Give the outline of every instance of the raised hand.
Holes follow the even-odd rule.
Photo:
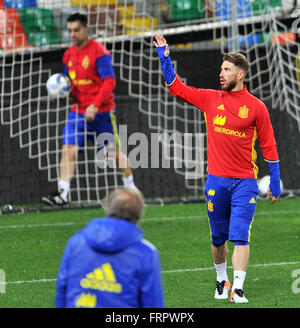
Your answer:
[[[169,47],[165,38],[161,35],[156,35],[155,38],[156,41],[153,41],[154,46],[157,47],[161,47],[165,46],[166,48],[164,54],[165,57],[167,57],[171,54],[170,53]]]

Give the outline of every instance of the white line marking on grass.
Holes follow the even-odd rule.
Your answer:
[[[52,227],[58,226],[62,226],[83,225],[88,224],[90,220],[86,222],[64,222],[39,224],[17,225],[8,225],[0,226],[0,229],[8,229],[29,228]],[[206,214],[205,215],[185,216],[181,216],[159,217],[146,217],[142,219],[141,223],[146,222],[159,221],[161,222],[166,221],[187,220],[202,219],[206,219],[208,218]],[[300,210],[282,210],[278,211],[259,211],[255,213],[255,217],[269,215],[269,218],[273,218],[275,214],[276,215],[299,213],[300,215]]]
[[[9,229],[26,228],[34,228],[39,227],[37,228],[44,227],[51,227],[60,226],[64,226],[81,225],[86,223],[74,222],[64,222],[62,223],[58,223],[42,224],[38,224],[20,225],[14,225],[0,226],[0,229]]]
[[[33,283],[37,283],[52,282],[56,281],[56,278],[52,278],[54,279],[42,279],[32,280],[16,281],[0,282],[0,284],[16,284]]]
[[[160,221],[167,221],[178,220],[201,219],[207,218],[207,215],[197,215],[195,216],[179,216],[161,217],[150,217],[148,218],[146,217],[142,219],[141,223],[145,222]]]
[[[165,221],[180,220],[199,219],[208,219],[208,217],[206,213],[205,215],[185,216],[156,217],[150,217],[148,218],[146,217],[142,219],[141,223],[149,221]],[[255,217],[258,216],[264,216],[269,214],[271,218],[272,217],[275,215],[289,214],[296,213],[296,214],[299,213],[300,215],[300,210],[281,210],[279,211],[258,211],[255,213]]]
[[[214,270],[214,267],[208,267],[204,268],[190,268],[186,269],[168,270],[162,271],[163,274],[177,273],[188,272],[203,271],[207,271]],[[40,279],[17,281],[0,282],[0,284],[14,284],[35,283],[55,282],[57,280],[55,278],[51,279]],[[248,265],[248,267],[262,267],[277,266],[296,265],[300,264],[300,260],[299,262],[286,262],[272,263],[256,264]],[[232,269],[232,266],[227,267]]]
[[[207,267],[205,268],[191,268],[185,269],[171,270],[161,271],[164,273],[176,273],[186,272],[203,271],[207,271],[216,269],[213,267]],[[296,265],[300,264],[300,262],[281,262],[277,263],[272,263],[256,264],[248,265],[248,267],[260,267],[277,266]],[[232,266],[228,266],[228,268],[233,268]]]

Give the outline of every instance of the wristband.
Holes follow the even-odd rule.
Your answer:
[[[267,162],[270,174],[270,183],[269,187],[271,191],[272,195],[272,196],[276,197],[280,196],[281,192],[280,177],[279,162]]]
[[[164,51],[165,53],[166,46],[162,46],[164,47],[156,47],[161,64],[162,70],[166,84],[168,85],[166,86],[171,86],[175,80],[176,77],[170,57],[171,56],[165,57],[164,55]]]

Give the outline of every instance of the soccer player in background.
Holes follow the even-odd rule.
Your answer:
[[[250,252],[249,244],[250,238],[250,230],[255,211],[258,191],[257,179],[256,152],[254,148],[256,139],[258,139],[265,160],[269,168],[271,180],[267,197],[271,199],[271,205],[277,201],[281,193],[279,163],[275,139],[267,108],[259,99],[250,94],[244,84],[244,80],[249,68],[249,63],[244,55],[236,53],[228,53],[224,55],[219,76],[220,80],[221,90],[199,89],[185,85],[174,71],[169,54],[170,52],[167,42],[163,36],[157,35],[154,42],[160,59],[165,81],[171,94],[193,105],[202,111],[205,117],[207,130],[207,171],[208,175],[205,188],[207,210],[211,231],[211,250],[217,277],[215,299],[227,299],[231,288],[230,302],[243,303],[248,302],[243,289]],[[235,243],[232,258],[234,273],[232,289],[231,284],[227,276],[227,257],[228,253],[227,240]]]
[[[119,149],[120,145],[116,122],[114,95],[113,91],[116,83],[114,70],[112,64],[111,54],[103,45],[89,38],[88,33],[87,16],[79,13],[76,13],[69,16],[67,20],[67,26],[71,40],[74,42],[73,46],[66,50],[63,57],[64,69],[64,74],[69,77],[72,83],[72,87],[73,103],[70,109],[68,119],[63,131],[63,142],[62,155],[60,163],[60,175],[58,183],[58,193],[53,195],[49,195],[42,198],[42,201],[51,205],[64,205],[68,203],[68,197],[71,181],[75,172],[75,161],[78,151],[83,147],[86,138],[85,133],[95,132],[97,136],[102,133],[108,133],[112,135],[115,141],[112,149],[108,146],[109,156],[115,156],[118,169],[123,173],[123,180],[125,187],[131,187],[136,188],[128,159]]]
[[[56,300],[56,307],[63,308],[83,307],[96,308],[160,308],[164,306],[163,289],[162,284],[159,252],[151,243],[144,239],[142,230],[137,226],[144,212],[144,201],[141,192],[134,188],[117,189],[108,195],[106,207],[107,217],[94,219],[84,228],[71,237],[66,246],[60,266],[57,279]]]

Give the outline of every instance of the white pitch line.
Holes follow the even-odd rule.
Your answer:
[[[176,273],[188,272],[203,271],[207,271],[216,269],[213,267],[207,267],[205,268],[195,268],[181,269],[173,270],[161,271],[164,273]],[[296,265],[300,264],[300,260],[299,262],[285,262],[273,263],[255,264],[251,264],[247,266],[249,267],[261,267],[276,266],[295,265]],[[228,266],[228,268],[233,268],[232,266]]]
[[[0,282],[0,286],[2,284],[16,284],[33,283],[37,283],[52,282],[56,281],[56,278],[52,278],[54,279],[43,279],[29,280],[25,281],[27,280],[21,281],[14,281]]]
[[[214,267],[208,267],[204,268],[189,268],[185,269],[169,270],[162,271],[163,274],[178,273],[188,272],[203,271],[207,271],[214,270]],[[35,283],[55,282],[57,278],[51,278],[53,279],[40,279],[17,281],[0,282],[0,286],[2,284],[14,284]],[[299,265],[300,261],[296,262],[286,262],[272,263],[256,264],[248,265],[248,267],[263,267],[278,266],[295,265]],[[227,267],[232,269],[232,266]]]
[[[8,229],[29,228],[50,227],[61,226],[84,225],[89,223],[89,221],[85,222],[64,222],[39,224],[19,225],[14,225],[0,226],[0,230],[3,229]],[[207,219],[207,215],[205,214],[206,215],[184,216],[161,217],[146,217],[142,219],[141,223],[145,222],[160,221],[166,221],[183,220],[206,219]],[[300,210],[282,210],[280,211],[271,211],[273,212],[266,211],[256,212],[255,217],[260,216],[270,215],[269,217],[273,218],[275,216],[273,215],[292,214],[300,214]]]
[[[56,223],[42,224],[38,224],[20,225],[14,225],[0,226],[0,229],[9,229],[26,228],[45,227],[60,226],[69,226],[78,224],[82,224],[83,223],[69,222],[63,222],[61,223]]]
[[[165,221],[177,220],[196,219],[208,219],[208,217],[206,213],[205,215],[185,216],[161,217],[157,217],[143,218],[141,222],[154,221],[162,220]],[[270,211],[272,212],[266,211],[255,212],[255,217],[260,216],[264,216],[270,214],[268,215],[272,218],[275,216],[273,215],[293,214],[293,213],[300,214],[300,210],[283,210],[279,211]]]

